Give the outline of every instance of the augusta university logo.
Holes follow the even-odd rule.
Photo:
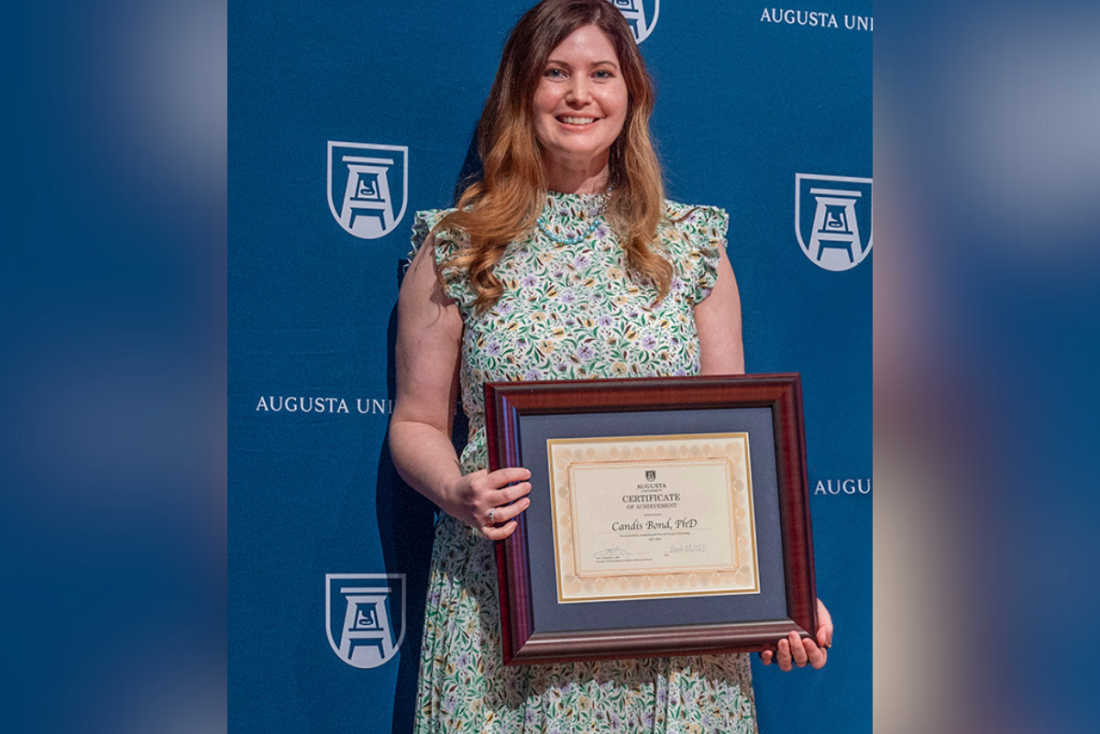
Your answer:
[[[405,631],[405,574],[326,574],[326,629],[331,649],[344,662],[356,668],[373,668],[381,666],[394,657],[402,643]]]
[[[408,147],[329,141],[327,186],[329,206],[333,216],[346,232],[363,239],[374,239],[382,237],[394,230],[405,214],[408,185]]]
[[[863,178],[796,173],[795,200],[795,228],[799,244],[808,258],[821,268],[832,271],[843,271],[853,268],[865,259],[872,249],[872,178]]]
[[[655,27],[659,14],[660,0],[609,0],[615,7],[619,9],[630,25],[635,39],[639,44],[649,36]]]

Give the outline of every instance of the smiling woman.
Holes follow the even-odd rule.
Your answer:
[[[484,177],[466,189],[454,210],[419,212],[414,225],[414,256],[400,293],[397,347],[397,395],[390,430],[391,453],[402,478],[442,509],[437,522],[418,690],[416,732],[756,732],[749,664],[745,654],[504,667],[493,542],[510,536],[530,502],[530,472],[522,467],[487,471],[484,382],[743,373],[739,291],[725,251],[726,213],[719,208],[667,202],[648,130],[654,100],[651,82],[626,20],[607,0],[544,0],[523,16],[509,38],[478,128]],[[817,639],[777,641],[779,667],[823,666],[833,629],[827,612],[820,606]],[[455,394],[460,390],[471,431],[460,458],[450,442]]]
[[[547,166],[549,188],[553,190],[581,193],[602,193],[607,187],[609,150],[622,131],[628,106],[628,93],[614,48],[604,33],[597,26],[589,25],[577,29],[552,51],[534,97],[534,129]]]
[[[627,22],[613,5],[592,0],[541,2],[522,17],[507,40],[498,71],[478,125],[478,146],[484,176],[464,191],[455,210],[449,211],[436,226],[439,231],[452,227],[469,235],[469,246],[449,253],[446,265],[467,271],[478,309],[489,308],[504,291],[494,269],[509,244],[531,230],[543,211],[547,192],[603,194],[602,221],[617,231],[629,268],[655,285],[661,297],[667,295],[674,267],[650,247],[665,206],[660,167],[650,139],[649,122],[655,100],[651,80]],[[537,134],[536,94],[545,87],[554,88],[548,80],[575,74],[575,70],[550,66],[552,55],[565,56],[567,46],[581,56],[565,62],[605,62],[615,65],[627,94],[625,115],[617,134],[603,139],[603,147],[573,158],[569,167],[559,166]],[[569,39],[586,26],[603,38],[597,50]],[[600,42],[590,33],[582,33],[582,40]],[[606,65],[595,73],[601,79]],[[567,104],[564,111],[576,113]]]

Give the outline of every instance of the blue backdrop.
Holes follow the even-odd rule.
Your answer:
[[[450,205],[506,35],[531,0],[318,3],[240,0],[229,5],[229,204],[230,731],[238,732],[407,732],[411,726],[433,507],[397,480],[385,446],[393,389],[392,341],[400,268],[408,249],[413,211]],[[659,96],[652,126],[665,167],[669,198],[724,207],[731,215],[728,252],[741,288],[747,371],[802,373],[819,594],[830,607],[838,630],[826,669],[785,674],[753,663],[761,732],[871,732],[871,354],[872,3],[831,0],[798,10],[749,3],[615,0],[633,22]],[[344,617],[354,593],[382,601],[365,617]],[[346,647],[356,628],[361,647]]]

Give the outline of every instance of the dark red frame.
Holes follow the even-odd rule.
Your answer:
[[[516,532],[496,546],[504,664],[519,664],[758,651],[775,648],[775,643],[792,631],[809,638],[817,627],[816,593],[800,376],[796,373],[780,374],[531,382],[486,383],[485,387],[487,436],[490,470],[520,465],[519,428],[523,415],[769,407],[772,411],[788,618],[757,621],[539,633],[533,629],[525,513],[521,515]]]

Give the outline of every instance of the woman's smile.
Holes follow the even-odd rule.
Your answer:
[[[560,122],[572,126],[585,126],[595,122],[597,118],[589,117],[572,117],[560,116],[557,118]]]

